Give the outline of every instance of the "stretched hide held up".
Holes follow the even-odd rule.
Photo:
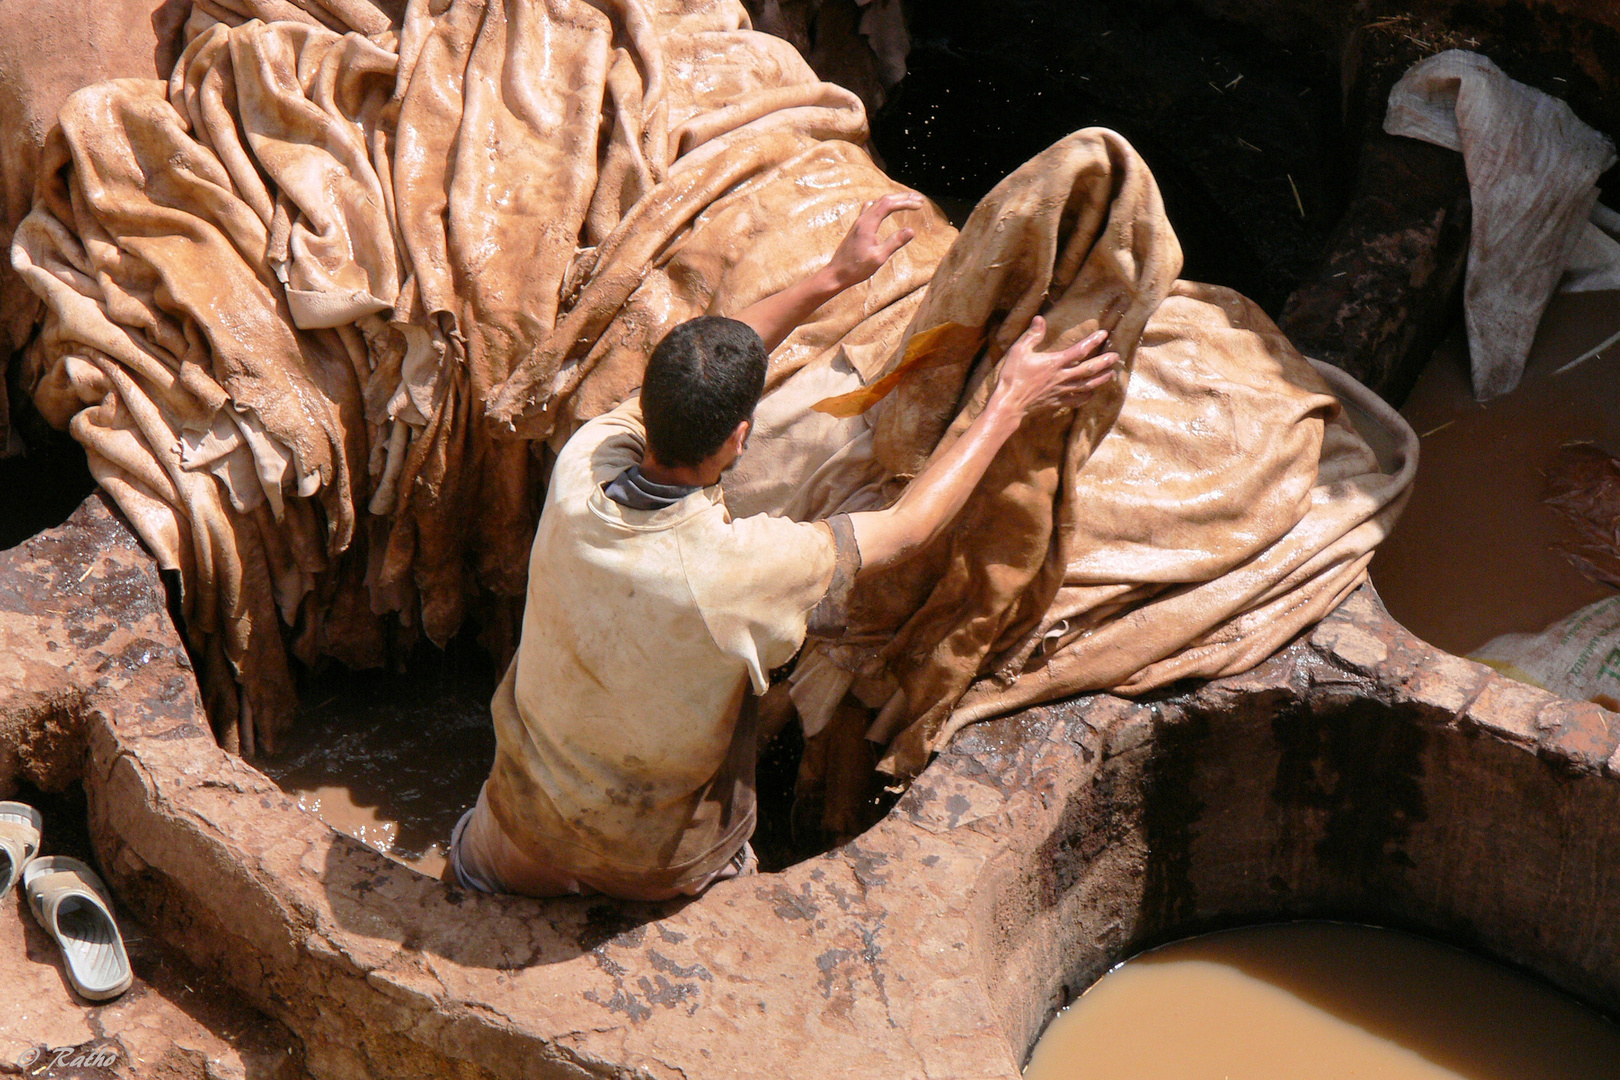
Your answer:
[[[1067,345],[1102,326],[1127,362],[1127,377],[1079,410],[1026,419],[942,541],[916,559],[860,584],[849,635],[810,661],[795,695],[806,713],[825,711],[851,685],[897,686],[872,734],[890,744],[884,768],[911,775],[966,722],[1092,689],[1140,693],[1186,677],[1211,677],[1247,670],[1325,614],[1365,579],[1365,566],[1402,507],[1417,463],[1417,440],[1400,418],[1347,376],[1306,362],[1258,307],[1230,290],[1176,280],[1182,257],[1150,173],[1129,145],[1111,131],[1089,130],[1069,136],[1013,173],[980,203],[938,270],[906,336],[913,341],[952,326],[976,328],[937,345],[868,415],[879,478],[913,475],[965,428],[987,399],[995,365],[1035,314],[1045,314],[1051,347]],[[1394,449],[1381,464],[1344,414],[1335,392],[1351,401]],[[887,367],[906,363],[903,344]]]
[[[864,153],[865,117],[852,94],[818,80],[786,43],[752,32],[738,3],[415,2],[381,29],[378,3],[300,3],[296,19],[261,0],[198,0],[170,81],[126,80],[84,89],[68,101],[12,258],[48,312],[29,364],[35,401],[85,445],[94,471],[165,565],[182,572],[188,628],[203,654],[223,740],[247,753],[271,742],[294,708],[287,652],[368,666],[416,626],[441,643],[471,614],[497,629],[522,592],[545,451],[635,390],[653,344],[679,320],[738,311],[822,266],[865,203],[897,188]],[[933,207],[896,216],[918,236],[872,279],[826,305],[774,352],[750,450],[725,483],[733,514],[772,512],[808,519],[885,505],[981,408],[1001,354],[1039,312],[1060,344],[1104,325],[1129,363],[1129,379],[1080,411],[1029,419],[942,543],[912,563],[863,583],[846,638],[811,650],[795,675],[795,699],[812,727],[850,691],[885,708],[873,736],[892,741],[886,767],[908,775],[964,721],[1088,688],[1139,689],[1242,669],[1306,626],[1362,580],[1370,552],[1398,508],[1415,457],[1380,467],[1322,380],[1254,306],[1228,291],[1176,281],[1181,254],[1145,165],[1117,135],[1090,130],[1064,140],[1000,184],[957,236]]]

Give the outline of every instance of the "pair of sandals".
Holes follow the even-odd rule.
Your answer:
[[[43,821],[37,810],[22,803],[0,801],[0,901],[20,882],[33,916],[60,946],[70,984],[85,999],[101,1001],[117,997],[130,988],[134,977],[112,910],[111,895],[98,875],[85,862],[66,856],[37,857]]]

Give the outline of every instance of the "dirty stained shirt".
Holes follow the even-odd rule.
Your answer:
[[[731,520],[718,485],[694,490],[665,505],[640,510],[608,496],[610,490],[646,505],[646,490],[624,481],[643,456],[646,437],[635,399],[584,426],[559,453],[532,552],[521,644],[493,702],[497,755],[487,789],[491,812],[509,839],[530,855],[605,893],[634,896],[675,892],[723,867],[754,830],[754,732],[737,722],[747,695],[767,689],[770,671],[794,657],[815,620],[829,630],[838,625],[859,558],[847,518],[808,524],[764,515]]]

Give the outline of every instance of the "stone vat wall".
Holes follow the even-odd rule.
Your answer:
[[[1074,767],[1097,755],[1088,780],[1071,789],[1062,817],[1033,860],[1003,875],[983,898],[986,976],[1012,1045],[1028,1046],[1050,1015],[1127,954],[1190,934],[1248,923],[1313,917],[1362,921],[1427,933],[1537,973],[1612,1017],[1620,1014],[1620,860],[1613,854],[1620,811],[1620,718],[1592,704],[1564,701],[1428,647],[1391,621],[1370,589],[1361,591],[1309,635],[1249,674],[1212,683],[1193,694],[1134,704],[1101,697],[1052,709],[1100,726]],[[1015,723],[1003,721],[966,731],[950,754],[963,763],[996,760]]]
[[[212,741],[153,567],[128,531],[95,496],[63,526],[0,556],[0,580],[15,597],[0,610],[0,719],[37,727],[41,700],[51,702],[54,739],[28,744],[18,762],[24,775],[61,777],[82,769],[100,858],[118,892],[159,934],[223,976],[300,1035],[317,1077],[753,1076],[820,1077],[1012,1078],[1048,1016],[1114,963],[1139,948],[1206,928],[1295,916],[1345,916],[1426,930],[1532,969],[1609,1013],[1620,1013],[1620,864],[1616,864],[1619,718],[1595,706],[1560,701],[1428,648],[1391,623],[1368,590],[1254,673],[1146,702],[1094,695],[973,727],[938,758],[881,824],[848,846],[778,874],[725,883],[695,902],[655,905],[476,897],[431,881],[334,832]]]

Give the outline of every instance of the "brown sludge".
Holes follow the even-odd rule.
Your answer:
[[[475,802],[494,755],[494,739],[489,720],[490,680],[467,675],[424,678],[416,672],[405,678],[379,672],[355,674],[333,672],[313,691],[275,756],[258,765],[303,808],[317,814],[332,827],[429,876],[440,877],[445,865],[445,848],[458,815]]]
[[[497,643],[520,606],[540,475],[526,440],[560,441],[635,390],[652,345],[679,320],[737,311],[823,265],[863,203],[899,187],[871,163],[860,101],[817,78],[786,42],[753,32],[735,0],[595,6],[572,0],[509,7],[473,0],[411,6],[399,31],[379,29],[377,6],[296,3],[319,20],[246,22],[243,10],[200,3],[185,24],[185,49],[170,81],[130,80],[83,89],[64,107],[32,213],[18,229],[15,263],[48,311],[25,371],[40,409],[86,445],[94,472],[162,562],[183,575],[186,614],[223,744],[246,754],[272,747],[296,709],[283,626],[295,655],[374,667],[418,629],[441,644],[472,614]],[[1146,164],[1117,134],[1093,128],[1061,140],[998,185],[956,234],[933,206],[896,217],[918,234],[876,277],[827,304],[775,352],[750,454],[726,482],[731,511],[815,518],[884,504],[982,405],[995,363],[1038,312],[1065,344],[1101,324],[1129,366],[1125,381],[1078,412],[1026,422],[948,535],[905,568],[863,584],[849,638],[811,658],[794,694],[813,736],[858,679],[890,745],[885,769],[912,776],[962,723],[1093,688],[1133,691],[1248,669],[1349,595],[1403,502],[1413,454],[1381,468],[1334,400],[1359,388],[1325,382],[1253,304],[1229,290],[1180,281],[1181,252]],[[949,323],[964,327],[867,412],[839,419],[812,408],[896,372],[911,340]]]
[[[1558,371],[1620,330],[1620,305],[1614,292],[1556,295],[1542,322],[1521,384],[1514,392],[1481,405],[1471,395],[1465,348],[1457,337],[1447,341],[1424,372],[1403,412],[1421,438],[1423,465],[1400,523],[1372,562],[1372,579],[1393,616],[1426,641],[1463,656],[1504,632],[1534,632],[1582,607],[1612,594],[1614,589],[1584,576],[1559,549],[1579,542],[1579,533],[1545,502],[1549,467],[1567,442],[1586,440],[1620,450],[1620,401],[1613,389],[1620,381],[1620,343],[1566,371]]]
[[[1528,978],[1432,941],[1384,930],[1343,924],[1300,923],[1240,930],[1179,942],[1136,958],[1103,978],[1052,1023],[1036,1047],[1023,1080],[1430,1080],[1613,1080],[1620,1077],[1620,1027]]]

